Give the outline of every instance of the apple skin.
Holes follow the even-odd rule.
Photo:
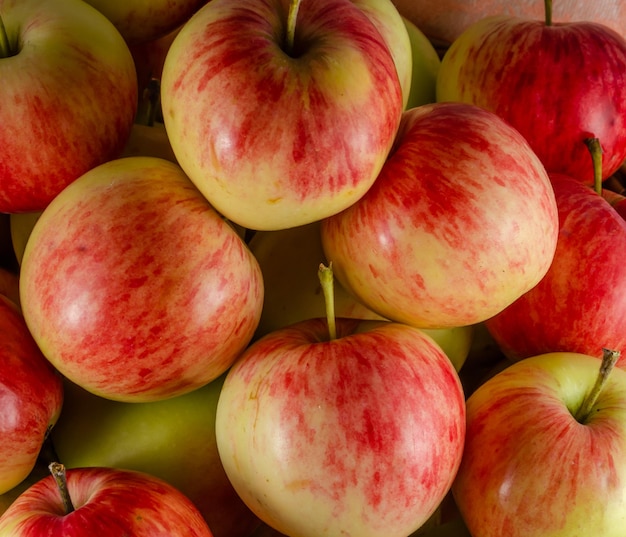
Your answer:
[[[0,494],[7,492],[24,480],[33,469],[46,436],[58,419],[63,402],[63,388],[60,376],[43,356],[29,332],[23,317],[15,304],[4,296],[0,295],[0,377],[0,435],[2,439],[0,446]]]
[[[51,475],[37,482],[19,496],[0,519],[0,537],[29,537],[35,535],[45,535],[51,537],[85,537],[95,535],[103,537],[153,537],[157,536],[184,537],[213,537],[211,531],[191,501],[174,487],[151,475],[127,470],[106,468],[82,468],[67,470],[67,487],[76,511],[66,514],[57,485]]]
[[[402,17],[406,27],[411,45],[411,49],[412,65],[410,90],[408,100],[405,108],[414,108],[413,107],[436,102],[436,84],[438,72],[441,64],[441,60],[437,51],[426,35],[413,23],[405,17]]]
[[[584,139],[596,136],[603,147],[602,178],[606,179],[618,169],[626,157],[626,41],[623,36],[605,26],[590,22],[544,24],[543,20],[514,18],[506,16],[493,16],[480,21],[470,27],[452,44],[443,57],[437,78],[437,101],[465,101],[497,113],[525,137],[548,171],[570,175],[589,185],[594,185],[593,163]]]
[[[465,423],[463,392],[456,371],[441,349],[421,331],[404,324],[337,318],[337,339],[329,341],[325,319],[307,320],[272,333],[252,344],[229,370],[219,398],[216,419],[217,446],[227,474],[244,502],[267,524],[281,533],[303,537],[342,535],[405,537],[425,522],[447,494],[462,454]]]
[[[175,155],[182,168],[217,210],[231,221],[251,230],[283,229],[312,222],[344,209],[364,194],[375,180],[392,145],[403,107],[403,95],[394,61],[385,40],[366,14],[349,0],[321,0],[301,3],[296,24],[296,58],[283,50],[287,3],[276,0],[212,0],[184,25],[170,46],[163,69],[161,90],[163,118]]]
[[[24,316],[30,330],[44,354],[63,375],[90,392],[111,399],[132,402],[158,400],[186,393],[217,378],[228,368],[250,340],[259,320],[263,299],[263,284],[260,269],[250,250],[228,223],[214,210],[176,164],[156,157],[131,157],[113,160],[91,170],[65,189],[41,214],[28,239],[21,266],[20,295]]]
[[[589,417],[581,423],[574,416],[597,379],[600,363],[597,358],[577,353],[560,352],[535,356],[514,364],[484,383],[467,399],[467,433],[463,460],[452,488],[456,502],[472,537],[549,537],[581,535],[623,536],[626,517],[626,371],[614,368]]]
[[[556,251],[552,265],[540,283],[505,309],[486,321],[485,325],[507,358],[514,361],[538,354],[557,351],[568,351],[602,357],[602,347],[626,350],[626,270],[620,252],[626,251],[626,223],[610,204],[593,190],[573,178],[559,174],[550,174],[558,206],[560,227]],[[618,362],[618,366],[625,367],[623,356]]]
[[[18,484],[16,486],[5,492],[0,494],[0,517],[8,509],[21,493],[37,482],[48,475],[50,475],[46,465],[38,458],[31,472]]]
[[[0,100],[11,105],[3,106],[0,115],[0,157],[3,186],[0,192],[0,212],[10,213],[42,210],[65,186],[93,167],[117,156],[126,142],[134,120],[138,97],[137,80],[132,56],[126,44],[113,25],[98,11],[80,0],[0,0],[0,10],[10,43],[20,43],[18,54],[0,60]]]
[[[19,294],[19,274],[0,266],[0,295],[2,295],[9,299],[19,307],[20,303]]]
[[[89,467],[108,467],[142,471],[159,478],[174,486],[192,500],[210,527],[215,537],[248,537],[259,524],[258,520],[237,495],[225,473],[218,454],[215,436],[215,414],[219,395],[224,378],[224,374],[210,383],[187,394],[161,401],[144,403],[127,403],[103,399],[65,380],[65,404],[58,421],[50,434],[55,452],[66,468]]]
[[[433,103],[405,111],[394,148],[372,188],[357,202],[343,212],[325,219],[321,229],[323,249],[339,281],[360,302],[385,318],[423,328],[443,328],[476,324],[496,314],[538,283],[550,266],[555,250],[558,231],[558,217],[556,203],[548,175],[537,157],[519,133],[494,114],[475,106],[459,103]]]

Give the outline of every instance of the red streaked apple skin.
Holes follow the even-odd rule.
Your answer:
[[[20,295],[25,318],[30,330],[46,357],[69,379],[96,395],[122,401],[149,401],[180,395],[206,384],[224,372],[250,340],[258,323],[263,303],[263,285],[260,267],[241,238],[201,195],[176,164],[154,157],[130,157],[112,161],[91,170],[68,187],[43,211],[31,233],[21,264]]]
[[[333,263],[337,280],[366,306],[386,318],[424,328],[439,328],[475,324],[492,316],[537,284],[551,265],[557,240],[558,218],[554,194],[546,171],[521,135],[494,114],[474,106],[457,103],[434,103],[405,111],[393,151],[375,183],[365,196],[348,209],[322,221],[322,241],[327,260]]]
[[[361,9],[348,0],[318,0],[301,4],[296,25],[296,57],[283,52],[287,3],[276,0],[211,0],[182,28],[168,51],[163,70],[161,91],[164,121],[175,154],[181,166],[216,209],[232,221],[249,229],[281,229],[309,223],[344,209],[364,194],[374,181],[391,146],[402,113],[403,97],[394,61],[380,33]]]
[[[573,417],[596,380],[600,363],[595,357],[574,353],[552,353],[535,356],[514,364],[482,384],[467,400],[467,433],[463,460],[452,488],[456,503],[473,537],[549,537],[584,536],[623,537],[626,518],[626,371],[614,368],[587,421],[582,424]]]
[[[589,22],[563,23],[546,26],[545,21],[494,15],[474,24],[451,45],[441,62],[437,84],[437,100],[442,101],[460,101],[475,104],[495,112],[521,132],[549,171],[567,174],[577,178],[589,185],[593,185],[593,166],[584,139],[598,137],[603,145],[602,177],[606,179],[617,170],[626,157],[626,42],[620,34],[600,24]]]
[[[452,364],[439,347],[418,329],[395,323],[338,318],[338,338],[328,342],[326,319],[311,319],[273,332],[250,346],[229,371],[217,404],[216,431],[219,452],[225,469],[240,496],[262,520],[284,534],[301,536],[343,535],[404,537],[417,529],[439,505],[449,489],[462,453],[465,424],[464,398],[460,382]]]

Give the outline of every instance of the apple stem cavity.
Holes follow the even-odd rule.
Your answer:
[[[332,262],[331,261],[327,267],[322,263],[319,265],[318,276],[322,289],[325,301],[326,311],[326,315],[330,340],[334,340],[337,336],[336,329],[336,321],[334,303],[334,282],[332,266]]]
[[[299,9],[300,8],[301,0],[291,0],[290,2],[288,14],[286,34],[286,51],[289,55],[294,56],[295,31],[297,18]]]
[[[5,58],[9,57],[13,55],[4,23],[2,18],[0,15],[0,58]]]
[[[552,0],[544,0],[545,21],[545,25],[548,26],[552,26]]]
[[[594,173],[594,190],[600,195],[602,195],[602,158],[603,150],[599,139],[595,137],[585,138],[585,142],[590,152],[592,160]]]
[[[62,501],[65,514],[69,514],[75,510],[75,509],[70,497],[67,482],[66,470],[63,464],[56,462],[52,462],[47,466],[54,479],[58,488]]]
[[[583,401],[581,406],[575,416],[575,419],[580,423],[586,423],[599,396],[609,377],[610,373],[615,365],[620,356],[620,352],[604,348],[602,360],[597,378],[594,385]]]

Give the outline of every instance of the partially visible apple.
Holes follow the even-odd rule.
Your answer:
[[[412,76],[409,95],[406,108],[410,108],[424,104],[432,103],[436,102],[436,82],[439,69],[441,64],[441,60],[435,47],[428,38],[415,24],[405,17],[402,17],[408,33],[411,44],[412,56]]]
[[[19,307],[20,302],[19,293],[19,274],[0,266],[0,295],[3,295],[8,298]]]
[[[0,494],[0,518],[21,493],[37,482],[41,479],[50,474],[46,464],[44,464],[40,458],[38,458],[31,472],[18,484],[6,492]]]
[[[21,266],[23,256],[25,248],[33,228],[40,216],[42,211],[34,211],[28,212],[14,213],[10,214],[10,233],[15,257],[19,265]]]

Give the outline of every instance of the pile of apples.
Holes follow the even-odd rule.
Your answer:
[[[411,0],[186,0],[166,1],[0,0],[0,256],[0,537],[41,536],[370,537],[466,536],[477,537],[623,536],[626,511],[626,339],[626,198],[622,178],[626,154],[626,38],[618,32],[626,13],[616,2],[581,4],[570,0],[509,3]]]

